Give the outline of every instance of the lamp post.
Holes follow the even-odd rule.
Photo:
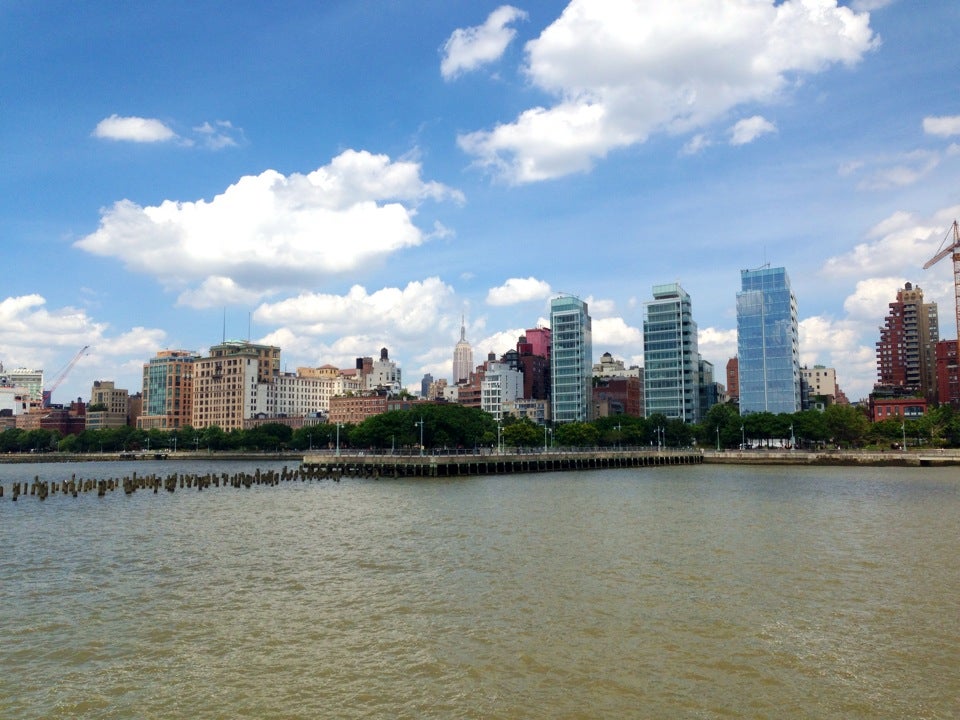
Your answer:
[[[618,424],[614,427],[617,431],[617,449],[619,449],[620,445],[620,440],[622,425],[618,421]]]
[[[548,432],[552,437],[552,430],[545,425],[544,428],[544,452],[547,452],[548,448]]]
[[[497,454],[501,454],[501,422],[498,417],[497,424]]]
[[[312,434],[308,432],[308,441],[309,451],[313,452],[312,451]]]
[[[176,434],[174,434],[172,439],[173,443],[173,453],[176,453],[177,442],[177,438]]]
[[[341,426],[342,428],[342,423],[337,422],[336,425],[336,444],[335,455],[338,456],[340,455],[339,437],[340,431]]]
[[[907,445],[906,447],[905,432],[905,421],[903,421],[901,426],[902,432],[902,451],[906,451]]]
[[[719,424],[716,429],[717,446],[717,450],[719,453],[720,449],[720,431]]]
[[[392,456],[395,452],[395,436],[393,433],[391,436],[391,454]]]
[[[424,430],[424,422],[422,416],[419,421],[414,423],[416,427],[419,426],[420,434],[420,455],[423,456],[424,452],[423,434]]]
[[[792,423],[789,427],[791,435],[790,436],[791,445],[791,449],[792,451],[795,447],[795,442],[794,427]]]
[[[744,425],[741,425],[741,436],[742,434],[741,450],[746,449],[745,436],[745,429]]]

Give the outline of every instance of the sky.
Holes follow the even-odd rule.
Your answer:
[[[942,339],[956,338],[952,263],[946,259],[925,270],[960,213],[960,61],[955,42],[960,6],[955,0],[642,0],[494,2],[359,0],[312,2],[101,2],[4,0],[0,5],[0,364],[45,370],[48,388],[84,346],[89,346],[53,394],[55,403],[88,398],[93,380],[112,380],[133,392],[141,389],[143,363],[163,349],[207,350],[225,338],[279,345],[284,371],[330,364],[346,368],[386,347],[412,390],[426,373],[449,380],[462,317],[477,362],[512,348],[525,328],[549,325],[549,299],[568,293],[586,300],[593,320],[593,352],[643,365],[643,311],[655,285],[678,282],[691,296],[701,352],[723,382],[726,361],[736,354],[736,300],[742,269],[785,266],[799,305],[801,364],[832,366],[851,401],[867,396],[875,380],[875,345],[888,305],[907,281],[939,305]]]

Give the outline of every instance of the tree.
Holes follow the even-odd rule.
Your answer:
[[[600,433],[596,426],[590,423],[582,422],[572,422],[559,425],[555,431],[555,437],[558,444],[562,446],[579,447],[592,447],[597,445]]]
[[[832,442],[845,447],[861,445],[866,437],[869,426],[869,422],[863,412],[851,406],[845,405],[829,405],[824,412],[824,419]]]

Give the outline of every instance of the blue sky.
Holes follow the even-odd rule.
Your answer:
[[[518,3],[441,2],[19,2],[0,4],[0,225],[4,269],[0,297],[0,363],[45,369],[49,382],[85,344],[90,346],[53,399],[88,398],[93,379],[138,391],[142,364],[161,348],[205,351],[223,337],[279,344],[285,369],[331,363],[343,367],[386,346],[413,388],[425,372],[448,378],[462,314],[476,359],[511,348],[524,328],[547,323],[549,298],[567,292],[588,300],[594,321],[594,350],[641,365],[643,310],[655,284],[678,282],[691,294],[702,355],[721,371],[736,349],[735,300],[742,268],[786,266],[801,310],[801,362],[837,367],[839,384],[853,400],[867,395],[875,377],[874,346],[888,304],[906,280],[920,285],[940,307],[942,338],[956,338],[951,262],[924,271],[960,210],[960,67],[955,43],[960,7],[954,0],[862,0],[839,4],[831,0],[627,0]]]

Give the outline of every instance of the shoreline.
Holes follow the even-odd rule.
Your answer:
[[[341,450],[338,456],[331,451],[305,453],[301,451],[271,452],[204,451],[152,452],[143,451],[119,453],[14,453],[0,455],[0,464],[74,463],[139,461],[190,462],[241,461],[284,461],[301,463],[311,458],[323,457],[332,460],[336,457],[351,458],[363,457],[402,462],[423,462],[423,458],[462,458],[498,456],[503,459],[520,460],[529,459],[534,455],[544,457],[566,456],[601,457],[612,459],[641,455],[651,457],[696,452],[690,449],[680,450],[550,449],[545,452],[539,449],[520,452],[489,453],[435,453],[422,456],[408,453],[371,453],[367,451]],[[723,450],[701,449],[702,462],[706,464],[746,465],[875,466],[901,466],[918,467],[960,465],[960,449],[938,449],[906,451],[892,450]]]

